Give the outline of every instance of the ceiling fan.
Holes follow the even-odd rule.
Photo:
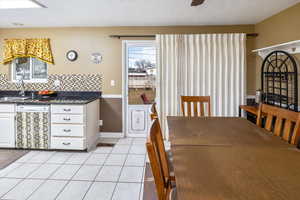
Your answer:
[[[202,4],[206,1],[204,0],[192,0],[191,6],[197,6]]]

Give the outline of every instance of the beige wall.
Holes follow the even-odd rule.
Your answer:
[[[279,13],[255,25],[255,32],[259,34],[255,41],[255,47],[256,49],[287,42],[295,40],[300,40],[300,2],[298,4]],[[256,58],[256,86],[257,90],[261,86],[260,81],[260,74],[261,70],[262,60],[259,56],[255,56]],[[300,55],[294,55],[299,62],[300,58]],[[299,65],[297,70],[300,70]]]
[[[122,94],[122,52],[121,48],[122,42],[118,39],[113,39],[108,36],[112,34],[135,34],[180,33],[230,33],[237,32],[254,33],[254,25],[243,25],[241,26],[208,26],[176,27],[122,27],[90,28],[43,28],[21,29],[0,29],[0,51],[2,55],[3,38],[24,38],[45,37],[50,38],[55,61],[55,65],[49,67],[49,73],[101,73],[104,75],[103,94]],[[253,67],[255,58],[249,51],[253,49],[254,43],[254,38],[247,40],[248,50],[248,78],[247,76],[248,93],[255,91],[255,68]],[[79,57],[77,61],[73,62],[67,61],[65,57],[66,52],[72,49],[78,51]],[[90,60],[90,55],[94,52],[100,52],[103,56],[103,62],[99,65],[93,64]],[[0,73],[9,73],[9,66],[0,66]],[[110,87],[110,80],[116,80],[116,87]]]
[[[243,25],[241,26],[208,26],[176,27],[117,27],[95,28],[44,28],[22,29],[0,29],[0,51],[2,54],[3,39],[8,38],[24,38],[45,37],[50,38],[55,61],[55,65],[49,67],[49,73],[102,73],[104,77],[103,88],[103,94],[122,94],[122,41],[118,39],[113,39],[108,36],[112,34],[160,34],[175,33],[179,34],[188,33],[233,33],[235,32],[254,33],[254,25]],[[102,99],[100,109],[100,117],[103,121],[102,132],[122,132],[122,99]],[[251,52],[255,44],[255,38],[250,38],[247,40],[248,70],[247,81],[248,93],[252,94],[255,90],[255,57]],[[103,62],[99,65],[92,64],[90,60],[90,55],[94,52],[100,52],[103,56]],[[67,61],[65,57],[66,52],[72,49],[78,51],[79,57],[77,61],[73,62]],[[9,73],[9,65],[3,66],[0,63],[0,73]],[[110,84],[110,80],[116,80],[116,86],[111,88]]]

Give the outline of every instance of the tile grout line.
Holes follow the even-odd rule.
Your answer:
[[[23,179],[21,179],[17,184],[8,191],[1,196],[0,199],[2,199],[2,197],[3,197],[11,191],[18,185],[25,180]]]
[[[23,157],[20,158],[14,162],[9,165],[14,164],[19,164],[21,165],[12,170],[6,173],[1,177],[4,178],[10,173],[15,170],[19,168],[27,162],[17,162],[18,160],[22,158]],[[29,160],[33,158],[35,156],[41,153],[42,152],[38,152],[38,153],[33,155],[29,158],[27,159]],[[33,152],[35,151],[31,151],[27,153]],[[25,156],[28,154],[23,155]]]
[[[145,165],[146,161],[146,155],[148,154],[145,154],[144,159],[143,174],[142,179],[142,183],[140,189],[139,200],[141,200],[141,197],[143,197],[143,192],[145,192],[141,190],[143,190],[143,186],[145,177],[146,169]]]
[[[96,179],[98,175],[99,175],[101,170],[102,170],[105,165],[104,165],[106,162],[110,154],[107,154],[107,155],[104,162],[103,161],[103,166],[102,164],[100,169],[94,178],[93,182],[96,182]]]
[[[47,180],[52,181],[69,181],[66,179],[50,179],[34,178],[25,178],[27,179],[21,178],[4,178],[7,179],[12,179],[16,180],[16,179],[21,181],[24,180],[41,180],[41,181],[45,180],[49,181]],[[71,181],[84,182],[104,182],[113,183],[117,183],[114,181],[99,181],[83,180],[73,180]],[[124,182],[119,182],[122,183],[142,183],[140,182],[132,182],[122,181]]]
[[[34,171],[36,171],[42,167],[40,166],[43,166],[46,162],[47,164],[47,161],[51,159],[51,158],[58,152],[54,151],[53,155],[52,155],[43,163],[35,170],[31,172],[26,178],[25,176],[25,180],[27,179],[28,181],[28,177],[32,174],[34,173]],[[30,195],[26,198],[26,200],[30,198],[40,187],[46,183],[47,179],[43,180],[43,181]],[[58,166],[57,170],[59,168]]]
[[[144,180],[146,171],[146,167],[145,167],[147,159],[147,150],[144,155],[143,171],[143,173],[141,183],[139,195],[139,200],[141,200],[142,196],[143,198],[143,194],[144,190],[143,192]],[[145,148],[146,142],[143,144]]]
[[[110,200],[113,200],[113,197],[116,191],[117,187],[118,186],[121,175],[126,161],[130,150],[132,145],[133,140],[132,139],[130,146],[130,148],[127,155],[126,156],[126,157],[120,171],[116,184],[111,195],[111,196]]]
[[[82,199],[83,200],[86,196],[92,186],[96,181],[97,183],[96,179],[98,175],[99,175],[101,170],[102,170],[104,166],[108,166],[110,165],[105,165],[105,164],[108,159],[110,155],[114,154],[113,151],[113,147],[112,149],[107,155],[104,162],[103,163],[103,164],[98,172],[94,178],[91,184],[88,189],[85,193],[85,194]],[[112,198],[116,187],[118,183],[119,182],[110,182],[112,183],[116,183],[116,184],[113,191],[111,195],[111,199]],[[127,156],[123,164],[123,166],[125,162],[126,162]],[[119,176],[120,178],[121,173],[121,171]]]
[[[57,179],[51,179],[50,177],[58,171],[64,164],[69,157],[71,157],[72,153],[63,163],[47,163],[54,155],[55,157],[55,154],[59,152],[56,151],[53,156],[50,156],[52,157],[48,159],[44,164],[55,165],[59,165],[59,167],[57,167],[57,169],[52,172],[48,177],[49,178],[44,179],[40,178],[29,178],[27,179],[40,180],[45,180],[45,182],[49,180],[60,181],[65,181],[67,180]],[[38,189],[44,184],[44,182],[40,187],[36,188]],[[29,196],[31,197],[33,194],[33,193]],[[41,167],[43,165],[42,163]],[[35,190],[34,192],[36,192]]]
[[[92,186],[96,181],[95,181],[98,175],[103,168],[104,165],[110,154],[106,154],[106,157],[103,163],[103,165],[101,165],[99,170],[96,174],[96,175],[92,181],[89,187],[85,193],[82,199],[83,200],[84,199],[91,188]],[[86,159],[85,163],[87,161]]]
[[[76,175],[81,168],[84,162],[85,163],[87,159],[88,161],[88,159],[92,154],[92,152],[80,166],[79,168],[73,175],[68,181],[67,179],[67,182],[64,186],[59,192],[56,196],[55,199],[56,200],[59,196],[70,183],[75,175]],[[65,162],[66,164],[67,160],[68,160],[72,157],[70,156]]]
[[[28,178],[35,170],[28,175],[26,177],[22,178],[17,178],[9,177],[12,179],[20,179],[23,181],[20,181],[17,185],[22,182],[26,180],[40,180],[45,181],[40,185],[39,185],[37,189],[32,192],[27,199],[31,197],[46,181],[50,180],[61,181],[65,181],[67,182],[66,185],[69,183],[68,180],[56,179],[50,179],[50,177],[64,165],[67,160],[71,157],[73,153],[62,163],[55,163],[57,164],[51,163],[46,163],[57,153],[59,152],[55,151],[54,151],[53,155],[48,158],[45,162],[41,163],[35,163],[27,162],[29,163],[24,163],[21,165],[28,164],[40,164],[40,165],[36,170],[38,170],[41,166],[45,164],[54,165],[60,165],[55,171],[51,173],[51,175],[47,178],[46,179],[40,178]],[[9,192],[16,187],[15,185]],[[34,155],[30,158],[32,158],[37,155]],[[74,175],[78,172],[79,171],[76,171]],[[5,194],[4,194],[5,196],[8,192]]]
[[[102,164],[99,170],[96,174],[96,175],[93,180],[89,187],[85,193],[82,199],[83,200],[86,196],[89,191],[94,183],[96,182],[96,179],[102,169],[103,169],[104,165],[110,154],[107,154],[104,163],[103,161],[103,166]]]
[[[45,182],[47,181],[46,179],[45,180],[43,180],[43,182],[27,197],[26,200],[29,199],[41,186],[45,184]],[[27,180],[31,180],[31,179],[27,179]],[[25,179],[26,180],[26,179]]]
[[[123,170],[124,168],[125,167],[133,167],[131,166],[125,166],[125,165],[126,162],[129,155],[143,155],[147,156],[144,154],[131,154],[130,151],[131,147],[137,144],[133,144],[135,138],[133,138],[131,142],[129,151],[126,155],[126,158],[124,163],[123,163],[121,171],[116,185],[112,194],[111,200],[112,200],[113,197],[116,191],[116,188],[119,183],[135,183],[140,184],[139,192],[138,197],[139,198],[140,198],[140,194],[142,183],[141,184],[142,179],[140,182],[120,182],[120,178]],[[144,169],[143,170],[144,172]]]
[[[25,164],[26,163],[18,163],[21,165],[12,170],[6,173],[4,173],[6,174],[1,177],[2,178],[8,178],[6,176],[12,172],[13,171],[19,168]]]
[[[17,162],[17,160],[13,163],[18,164],[18,163],[21,165],[12,170],[4,174],[5,175],[1,178],[14,179],[20,180],[17,184],[13,186],[10,190],[3,194],[0,198],[4,197],[7,194],[14,189],[20,184],[26,180],[29,175],[33,173],[34,170],[25,177],[24,178],[12,177],[4,177],[6,176],[13,171],[17,169],[26,164],[34,164],[32,163],[28,163],[26,162],[30,160],[34,157],[42,153],[42,151],[39,152],[35,154],[34,154],[27,159],[27,161],[23,162]],[[42,163],[34,163],[36,164],[40,164],[40,166],[36,169],[38,169],[44,164]],[[31,194],[30,194],[28,198],[33,194],[36,190]],[[29,152],[28,153],[32,152],[36,152],[33,150],[32,150]],[[49,157],[49,158],[50,159],[52,156]],[[22,158],[22,157],[18,159],[18,160]],[[25,156],[28,154],[23,155]],[[44,183],[46,181],[45,179]],[[42,182],[41,186],[43,184]],[[37,190],[39,188],[38,186]],[[55,154],[54,152],[53,155]],[[13,164],[12,162],[11,164]],[[30,178],[29,180],[31,180]],[[34,180],[33,178],[32,180]]]
[[[67,153],[70,154],[65,160],[64,162],[60,163],[47,163],[50,164],[61,164],[61,165],[65,164],[65,162],[75,153]],[[59,153],[61,152],[57,152],[55,153]],[[47,161],[48,162],[50,159]],[[65,153],[66,153],[66,152],[65,151]]]
[[[50,161],[50,158],[54,156],[56,152],[54,152],[53,155],[52,155],[46,160],[44,161],[46,162],[36,163],[27,163],[30,164],[34,164],[41,165],[27,175],[25,178],[25,179],[29,177],[34,171],[36,171],[41,168],[41,166],[43,166],[49,159]]]
[[[20,184],[26,180],[42,180],[43,182],[29,195],[27,199],[31,197],[38,189],[44,185],[46,181],[50,180],[61,181],[65,181],[66,183],[56,196],[55,199],[59,196],[71,181],[78,181],[89,182],[91,183],[84,195],[83,198],[84,199],[92,186],[96,182],[108,182],[116,184],[113,191],[111,195],[111,199],[112,199],[116,191],[117,186],[120,182],[120,178],[124,167],[143,167],[143,174],[142,178],[144,177],[145,170],[146,154],[136,153],[130,153],[132,146],[137,145],[143,145],[141,144],[134,144],[134,138],[132,138],[131,142],[127,144],[123,144],[124,145],[131,146],[126,154],[120,153],[113,153],[113,148],[108,152],[99,152],[101,153],[90,152],[90,155],[80,164],[68,164],[67,161],[71,159],[74,154],[72,153],[66,158],[64,162],[56,163],[46,163],[58,153],[56,150],[48,159],[41,163],[31,163],[30,160],[42,152],[39,152],[28,159],[29,162],[25,161],[26,162],[19,162],[20,166],[19,166],[5,174],[6,175],[17,169],[25,164],[41,164],[37,168],[31,172],[24,178],[3,177],[3,178],[14,179],[18,179],[20,180],[13,188],[3,195],[2,194],[1,199],[3,197],[12,190]],[[96,179],[99,174],[104,166],[121,166],[119,165],[105,165],[110,155],[126,155],[125,159],[122,166],[117,182],[111,181],[100,181],[102,180],[97,181]],[[67,180],[63,179],[51,179],[50,177],[60,169],[64,165],[80,165],[79,169],[75,172],[71,178]],[[100,168],[93,179],[94,180],[73,180],[74,177],[83,166],[100,166]],[[59,165],[57,169],[52,172],[46,179],[40,178],[29,178],[29,176],[46,164],[53,165]],[[144,155],[144,166],[134,165],[126,165],[127,158],[131,155]],[[106,154],[106,157],[102,165],[94,164],[86,164],[87,160],[94,154]],[[135,183],[140,184],[139,194],[139,198],[140,198],[142,191],[141,192],[142,186],[142,180],[140,182],[121,182],[123,183]]]
[[[20,181],[13,187],[7,192],[1,196],[1,198],[8,194],[8,193],[17,187],[18,185],[26,180],[26,177],[20,179],[22,180]],[[21,163],[20,166],[17,167],[6,174],[4,175],[6,176],[13,171],[17,169],[26,164],[27,163]],[[31,156],[28,160],[29,160],[38,155],[42,153],[43,152],[38,152],[38,153]],[[35,152],[31,150],[30,152]],[[19,178],[15,178],[13,179],[17,179]],[[12,176],[11,178],[13,178]]]

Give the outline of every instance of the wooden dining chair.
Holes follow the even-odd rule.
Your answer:
[[[162,168],[164,176],[167,177],[171,178],[171,180],[175,181],[175,178],[173,174],[173,162],[172,164],[173,159],[170,151],[166,151],[166,150],[160,124],[158,117],[157,119],[155,119],[151,127],[149,136],[152,141],[155,142],[156,146],[158,149],[159,156],[162,163],[167,163],[167,164],[162,165],[163,169]]]
[[[151,120],[159,119],[158,118],[158,113],[156,107],[156,103],[153,103],[151,107],[151,115],[150,113]]]
[[[274,135],[282,137],[282,139],[296,145],[299,141],[300,135],[299,133],[300,129],[300,114],[296,112],[289,110],[269,105],[265,104],[260,104],[257,119],[257,125],[262,128],[262,120],[265,115],[266,119],[264,128],[268,131],[273,131]],[[275,119],[275,125],[273,122]]]
[[[151,108],[151,112],[150,116],[152,121],[156,120],[157,119],[159,133],[158,137],[158,141],[160,144],[160,148],[161,146],[162,150],[165,150],[165,148],[163,136],[161,129],[161,127],[159,121],[158,113],[156,107],[156,103],[154,103]],[[172,174],[174,173],[173,160],[173,156],[171,151],[170,150],[166,150],[166,158],[169,164],[169,170],[171,173]],[[162,156],[164,156],[163,154]],[[167,170],[166,168],[165,170]]]
[[[159,122],[157,118],[153,123],[150,132],[146,145],[151,168],[153,174],[156,187],[158,199],[161,200],[166,200],[170,199],[170,195],[172,190],[174,181],[175,179],[170,174],[169,168],[169,164],[167,160],[166,151],[165,153],[164,147],[160,141],[161,140],[160,135],[161,135],[160,130]]]
[[[205,112],[204,105],[207,104],[207,109],[208,107],[207,113],[210,118],[211,114],[211,109],[210,100],[210,96],[181,96],[181,105],[182,111],[184,116],[193,117],[197,117],[201,116],[201,117],[205,116]],[[186,103],[187,105],[187,110],[186,112],[185,105]],[[198,109],[199,105],[201,107]],[[193,111],[193,116],[192,113],[192,109]]]

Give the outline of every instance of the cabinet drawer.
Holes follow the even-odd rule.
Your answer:
[[[57,114],[84,114],[84,108],[86,107],[79,105],[52,105],[51,108],[51,112]]]
[[[15,111],[15,105],[13,104],[1,104],[0,107],[0,112],[5,113],[14,113]]]
[[[51,123],[55,123],[68,124],[81,124],[85,123],[85,117],[82,115],[62,115],[52,114],[51,117]]]
[[[61,136],[78,137],[84,137],[85,135],[85,126],[83,125],[64,125],[56,124],[51,126],[51,136]]]
[[[85,139],[81,138],[71,138],[55,137],[51,137],[51,148],[53,149],[57,149],[78,150],[82,150],[86,149]]]

